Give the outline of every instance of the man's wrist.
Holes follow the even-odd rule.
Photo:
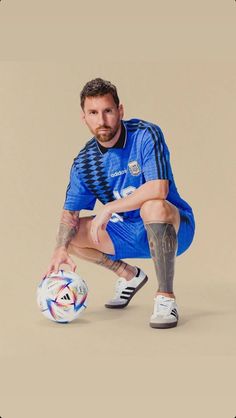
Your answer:
[[[112,210],[111,206],[112,202],[108,202],[110,203],[106,203],[105,206],[105,210],[106,214],[111,216],[114,211],[115,210]]]
[[[57,244],[55,248],[55,252],[57,250],[62,250],[67,251],[67,247],[63,244]]]

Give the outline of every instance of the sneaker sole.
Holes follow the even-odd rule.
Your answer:
[[[178,321],[176,322],[171,323],[167,323],[163,324],[165,323],[159,324],[152,323],[148,324],[151,325],[149,326],[153,328],[164,329],[173,328],[177,326]]]
[[[121,309],[125,308],[129,304],[131,300],[135,295],[138,291],[139,290],[141,289],[148,280],[148,278],[146,275],[145,278],[143,280],[137,287],[130,298],[126,303],[121,305],[117,305],[105,304],[105,307],[111,309]]]

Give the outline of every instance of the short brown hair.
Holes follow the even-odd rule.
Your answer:
[[[118,108],[119,104],[119,98],[118,96],[116,87],[109,81],[104,80],[100,78],[96,78],[86,83],[86,84],[83,88],[80,94],[80,103],[83,110],[84,108],[85,97],[89,97],[102,96],[108,94],[109,92],[112,96]]]

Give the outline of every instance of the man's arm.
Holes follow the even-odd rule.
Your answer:
[[[75,263],[73,261],[69,256],[67,250],[69,244],[72,239],[76,234],[79,228],[79,211],[75,211],[63,210],[62,213],[56,240],[56,246],[50,263],[46,272],[46,276],[53,272],[58,272],[61,264],[67,264],[71,267],[72,271],[75,271],[76,267]]]
[[[71,240],[76,234],[78,230],[79,226],[79,215],[80,211],[75,211],[63,210],[62,213],[58,231],[56,242],[56,249],[62,247],[67,249],[69,244]]]
[[[169,180],[152,180],[145,183],[129,195],[123,198],[110,202],[105,205],[107,209],[110,213],[117,212],[125,212],[133,210],[139,209],[145,201],[155,199],[161,199],[165,200],[168,194],[169,188]]]

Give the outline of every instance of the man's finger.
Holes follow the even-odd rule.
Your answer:
[[[99,242],[98,237],[98,232],[97,228],[94,228],[92,231],[92,235],[94,243],[98,243]]]
[[[54,265],[54,269],[51,271],[56,274],[57,274],[59,269],[60,264],[58,263]]]
[[[74,272],[75,271],[77,266],[76,265],[71,259],[68,259],[68,263],[71,268],[72,271]]]
[[[91,227],[90,231],[91,237],[93,242],[96,243],[96,229],[95,225],[92,224]]]
[[[107,223],[102,224],[101,228],[102,230],[106,230],[107,224],[109,222],[105,222]]]
[[[47,272],[46,272],[44,277],[48,277],[52,272],[54,267],[53,265],[51,266],[49,267],[51,268],[48,268]]]
[[[93,233],[93,240],[95,244],[97,242],[97,238],[96,231],[94,228]]]

